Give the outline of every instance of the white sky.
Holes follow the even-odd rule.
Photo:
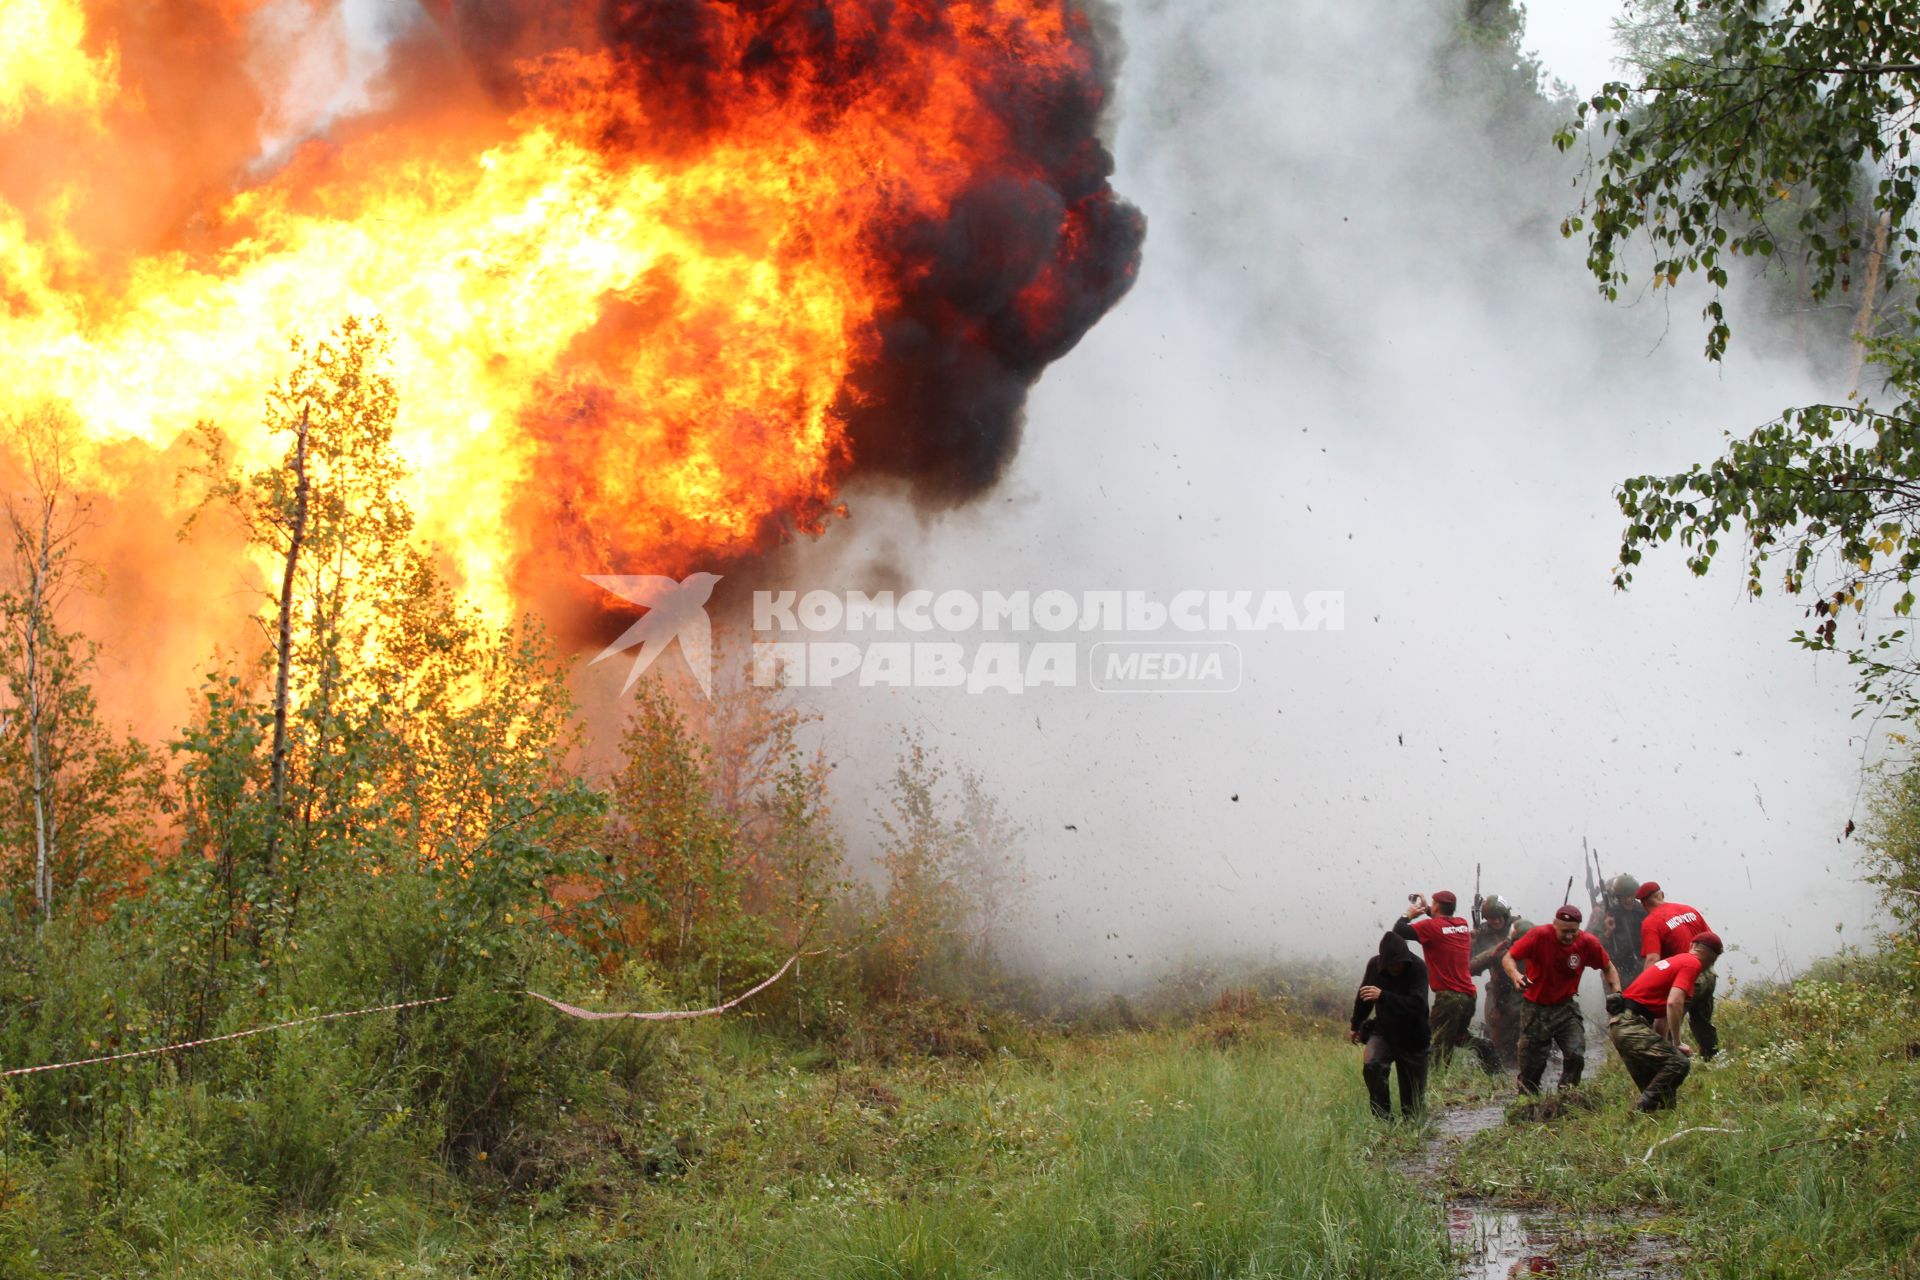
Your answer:
[[[1620,74],[1612,61],[1617,52],[1613,42],[1611,23],[1622,11],[1620,0],[1534,0],[1528,7],[1524,48],[1539,55],[1550,76],[1565,80],[1583,93],[1592,93],[1604,82]]]

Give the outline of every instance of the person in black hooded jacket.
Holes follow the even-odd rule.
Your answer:
[[[1387,1082],[1390,1069],[1397,1068],[1402,1119],[1414,1119],[1424,1111],[1427,1045],[1429,1036],[1428,975],[1424,962],[1413,955],[1404,939],[1391,931],[1382,938],[1377,955],[1369,960],[1353,1007],[1350,1034],[1355,1043],[1364,1044],[1363,1075],[1374,1114],[1384,1119],[1392,1118]]]

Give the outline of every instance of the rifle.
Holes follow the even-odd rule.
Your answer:
[[[1474,893],[1471,909],[1471,921],[1476,935],[1482,925],[1481,865],[1476,863],[1476,875]]]
[[[1570,902],[1571,889],[1573,885],[1573,877],[1570,876],[1565,894],[1563,896],[1563,906]]]
[[[1592,909],[1597,913],[1600,906],[1603,886],[1596,878],[1598,863],[1597,854],[1589,848],[1587,840],[1583,835],[1582,843],[1583,853],[1583,873]]]
[[[1596,918],[1610,913],[1609,891],[1608,882],[1600,863],[1597,848],[1591,850],[1593,882],[1590,888],[1590,897],[1594,914]]]

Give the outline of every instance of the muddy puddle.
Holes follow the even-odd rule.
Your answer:
[[[1461,1261],[1454,1274],[1464,1280],[1490,1280],[1518,1275],[1557,1273],[1558,1266],[1552,1255],[1557,1241],[1547,1226],[1526,1221],[1519,1213],[1499,1209],[1488,1204],[1455,1200],[1447,1205],[1448,1233],[1454,1256]]]
[[[1503,1123],[1505,1106],[1502,1100],[1448,1108],[1433,1115],[1433,1132],[1419,1153],[1407,1165],[1409,1174],[1424,1181],[1436,1181],[1450,1164],[1459,1145],[1479,1133]]]
[[[1598,1218],[1456,1196],[1444,1202],[1449,1240],[1459,1280],[1497,1280],[1540,1274],[1586,1277],[1590,1280],[1644,1280],[1681,1274],[1669,1237],[1652,1229],[1648,1215],[1611,1214]],[[1504,1103],[1495,1102],[1449,1109],[1435,1117],[1435,1133],[1408,1167],[1411,1175],[1438,1186],[1461,1142],[1504,1121]]]
[[[1649,1229],[1649,1219],[1639,1215],[1614,1215],[1598,1220],[1544,1211],[1510,1208],[1482,1201],[1459,1199],[1447,1203],[1448,1232],[1457,1264],[1455,1274],[1463,1280],[1491,1280],[1542,1274],[1574,1276],[1595,1280],[1645,1280],[1682,1274],[1670,1238]]]

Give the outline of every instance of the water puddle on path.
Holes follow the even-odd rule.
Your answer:
[[[1407,1166],[1408,1175],[1424,1181],[1435,1181],[1451,1161],[1458,1146],[1479,1133],[1504,1123],[1505,1102],[1496,1101],[1449,1108],[1433,1116],[1433,1134]]]
[[[1461,1198],[1447,1203],[1448,1228],[1461,1280],[1502,1280],[1539,1274],[1577,1276],[1585,1280],[1656,1280],[1681,1274],[1669,1236],[1641,1229],[1646,1220],[1639,1215],[1612,1215],[1600,1221],[1547,1211],[1518,1210]]]
[[[1464,1280],[1505,1280],[1509,1277],[1536,1274],[1557,1274],[1558,1266],[1552,1255],[1558,1238],[1546,1224],[1529,1222],[1518,1213],[1471,1201],[1451,1201],[1447,1208],[1449,1236],[1456,1255],[1462,1260],[1456,1275]]]
[[[1595,1280],[1650,1280],[1679,1274],[1668,1236],[1639,1229],[1646,1221],[1639,1215],[1611,1215],[1599,1220],[1539,1209],[1515,1208],[1471,1197],[1454,1197],[1445,1202],[1448,1235],[1460,1280],[1501,1280],[1534,1275],[1569,1275]],[[1504,1122],[1505,1104],[1496,1102],[1450,1109],[1434,1118],[1434,1135],[1407,1167],[1409,1174],[1432,1185],[1439,1184],[1459,1145],[1480,1132]]]

